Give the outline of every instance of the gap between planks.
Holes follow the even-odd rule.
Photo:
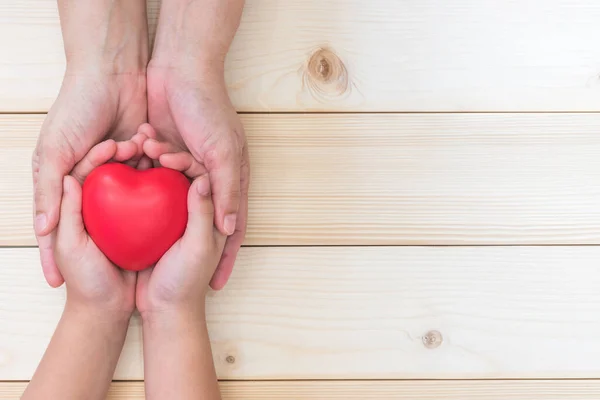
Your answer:
[[[479,380],[477,381],[277,381],[256,381],[220,382],[221,393],[224,400],[329,400],[334,399],[355,400],[393,400],[400,399],[423,400],[597,400],[600,396],[600,380],[537,380],[531,381],[507,380],[499,381]],[[145,398],[143,382],[113,382],[106,400],[141,400]],[[0,400],[13,400],[19,397],[26,387],[27,382],[0,382]]]

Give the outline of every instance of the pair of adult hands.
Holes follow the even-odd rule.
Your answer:
[[[43,273],[50,286],[58,288],[64,281],[55,262],[53,251],[63,192],[63,179],[94,145],[106,139],[121,141],[131,139],[141,124],[147,121],[157,130],[159,140],[167,142],[177,151],[189,151],[206,169],[209,175],[215,211],[215,225],[220,232],[228,236],[220,261],[210,283],[213,289],[220,290],[228,280],[246,231],[249,176],[249,165],[247,144],[242,124],[228,96],[222,73],[211,74],[188,66],[175,67],[154,64],[151,60],[147,69],[139,73],[109,73],[96,69],[67,69],[60,92],[43,125],[33,157],[34,200],[35,204],[34,225],[39,247]],[[127,161],[134,166],[151,161],[141,158]]]

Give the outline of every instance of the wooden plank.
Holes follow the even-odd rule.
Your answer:
[[[221,393],[224,400],[312,400],[351,399],[388,400],[406,399],[417,400],[589,400],[597,400],[600,396],[600,380],[516,380],[414,381],[376,381],[220,381]],[[113,382],[107,400],[144,400],[143,382],[135,382]],[[27,382],[0,382],[0,400],[13,400],[18,398],[25,389]]]
[[[600,35],[600,3],[595,0],[553,0],[495,1],[465,0],[399,1],[377,0],[247,0],[242,22],[227,59],[226,77],[233,103],[240,111],[385,111],[597,111],[600,107],[600,54],[597,50],[597,39]],[[48,0],[5,0],[0,3],[0,111],[47,111],[58,91],[64,70],[64,57],[56,3]],[[159,8],[158,0],[148,0],[150,32],[154,32]]]
[[[600,114],[585,114],[375,114],[243,115],[243,121],[248,133],[252,168],[248,245],[395,245],[418,244],[600,244],[600,135]],[[43,115],[2,115],[0,121],[0,204],[0,245],[35,245],[31,217],[32,188],[30,173],[30,158]]]
[[[600,375],[600,271],[600,246],[511,247],[264,247],[243,249],[231,280],[225,290],[209,295],[208,320],[218,377],[225,380],[336,379],[547,378],[594,378]],[[64,302],[64,291],[49,289],[43,280],[35,248],[0,248],[0,380],[30,380],[60,316]],[[116,374],[116,380],[143,380],[140,322],[134,319]]]

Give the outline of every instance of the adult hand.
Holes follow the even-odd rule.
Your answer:
[[[178,150],[188,150],[208,171],[215,210],[215,225],[222,234],[229,235],[221,259],[209,286],[216,290],[222,288],[228,280],[246,232],[249,174],[248,148],[242,124],[228,96],[224,78],[224,60],[239,24],[243,7],[244,0],[185,0],[181,1],[162,1],[153,57],[148,66],[148,115],[150,124],[157,130],[159,140],[168,142]]]
[[[46,279],[51,286],[56,287],[62,285],[63,279],[56,265],[52,252],[54,240],[54,230],[58,223],[63,189],[63,179],[94,145],[105,139],[111,138],[119,141],[131,138],[136,132],[138,126],[146,119],[145,78],[138,76],[68,75],[65,79],[60,93],[44,123],[33,156],[33,171],[35,211],[34,225],[39,246],[42,266]]]
[[[58,0],[67,64],[67,68],[61,89],[43,124],[33,157],[34,207],[34,226],[39,246],[43,272],[49,284],[54,287],[60,286],[64,280],[56,266],[52,252],[56,226],[58,225],[63,187],[63,179],[94,145],[105,139],[125,140],[132,137],[140,124],[147,120],[146,79],[145,69],[148,57],[145,0]]]
[[[157,131],[157,139],[168,142],[174,147],[173,151],[189,150],[195,159],[204,165],[209,175],[215,209],[215,224],[221,233],[229,235],[219,264],[211,282],[211,287],[217,291],[225,285],[232,271],[235,260],[246,233],[248,193],[250,172],[249,168],[248,149],[243,127],[237,114],[230,102],[224,84],[217,82],[200,82],[195,72],[190,76],[179,70],[167,70],[152,67],[152,62],[148,70],[148,91],[149,121]]]

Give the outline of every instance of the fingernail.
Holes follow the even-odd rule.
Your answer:
[[[43,214],[38,214],[35,218],[35,230],[38,234],[44,230],[46,228],[47,224],[47,217],[45,213],[41,213]]]
[[[224,228],[227,235],[231,235],[234,233],[236,224],[236,215],[234,214],[230,214],[225,216],[224,221]]]

